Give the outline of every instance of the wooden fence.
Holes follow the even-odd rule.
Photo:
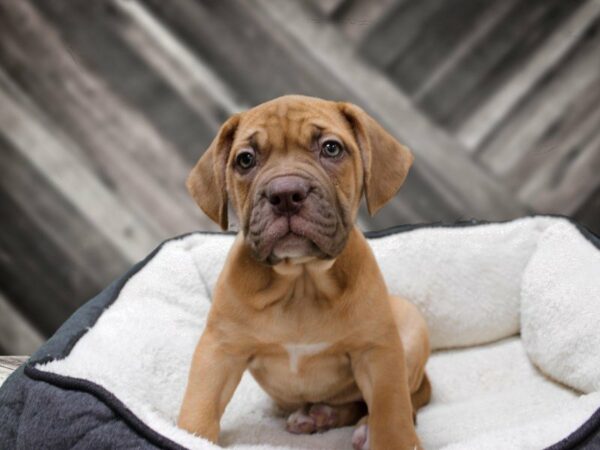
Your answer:
[[[0,0],[0,352],[28,353],[59,326],[73,310],[166,238],[195,229],[215,229],[188,197],[183,182],[191,166],[209,142],[222,121],[233,112],[289,92],[357,102],[414,151],[417,163],[399,196],[374,219],[361,214],[360,225],[371,230],[399,223],[478,219],[504,220],[532,213],[559,213],[573,216],[597,232],[600,228],[600,0],[169,0]]]

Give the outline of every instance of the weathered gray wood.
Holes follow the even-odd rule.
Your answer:
[[[413,150],[416,156],[416,168],[420,170],[431,189],[441,196],[450,207],[459,206],[463,214],[489,218],[510,217],[521,213],[525,210],[508,195],[506,191],[468,158],[460,145],[449,136],[431,124],[391,83],[375,70],[362,64],[343,38],[333,27],[320,24],[316,26],[311,20],[306,10],[299,4],[291,2],[273,4],[262,0],[250,2],[260,7],[262,15],[271,17],[274,22],[291,34],[317,57],[322,64],[329,64],[334,75],[339,81],[363,107],[375,115],[388,129]]]
[[[343,98],[346,92],[327,75],[327,67],[320,66],[310,52],[302,51],[302,47],[293,40],[278,36],[257,17],[251,3],[226,0],[215,2],[190,2],[183,0],[164,2],[157,0],[143,0],[145,4],[166,23],[179,38],[204,60],[218,69],[218,75],[242,98],[249,104],[254,105],[281,95],[293,93],[304,94],[333,98]],[[321,26],[314,21],[313,26]],[[204,24],[199,28],[198,23]]]
[[[536,144],[533,152],[526,152],[521,161],[511,173],[511,180],[520,186],[518,195],[525,201],[541,211],[561,213],[573,213],[578,209],[600,184],[600,168],[596,158],[600,157],[600,107],[600,74],[597,81],[589,85],[588,89],[581,90],[563,109],[559,118],[550,123],[541,138]],[[549,84],[548,89],[550,95],[558,82],[570,82],[561,69],[555,75],[553,82]],[[543,98],[547,93],[543,91],[536,95]],[[566,63],[565,68],[571,65]]]
[[[597,69],[600,58],[600,38],[596,33],[590,32],[584,38],[573,55],[553,73],[547,76],[546,81],[510,118],[482,147],[480,158],[482,162],[515,189],[530,178],[527,172],[544,164],[547,158],[561,153],[546,151],[560,143],[554,142],[557,138],[553,130],[568,118],[572,107],[578,103],[578,99],[584,99],[593,95],[600,80],[600,74]],[[554,134],[554,139],[549,140],[544,137],[550,133]]]
[[[352,3],[352,0],[310,0],[313,6],[320,11],[324,16],[330,16],[336,14],[339,9],[345,4]]]
[[[74,270],[69,256],[28,219],[21,209],[20,205],[0,189],[0,214],[2,218],[2,233],[0,233],[0,277],[3,281],[3,291],[13,304],[31,323],[40,333],[46,336],[54,332],[72,312],[76,308],[99,291],[103,287],[98,285],[84,273]]]
[[[10,304],[5,296],[0,291],[0,348],[7,354],[32,354],[43,342],[43,338],[21,314]],[[0,357],[0,384],[2,376],[3,362]]]
[[[511,77],[529,57],[532,51],[539,47],[544,40],[581,2],[577,0],[568,1],[554,0],[532,0],[525,2],[518,2],[477,45],[455,70],[451,71],[428,93],[420,98],[419,105],[439,123],[452,130],[456,128],[491,95]]]
[[[426,80],[425,74],[434,73],[436,69],[453,49],[458,46],[465,37],[472,29],[464,23],[478,23],[483,13],[487,10],[496,13],[498,7],[504,8],[505,3],[511,3],[505,0],[500,2],[487,0],[455,0],[448,2],[438,2],[442,5],[425,21],[421,22],[421,27],[412,40],[410,45],[389,64],[387,71],[395,82],[411,97],[421,90],[421,96],[426,95],[422,91],[422,85]]]
[[[177,89],[170,78],[164,76],[165,58],[160,59],[162,71],[156,70],[158,54],[152,40],[145,39],[138,22],[126,11],[137,10],[138,2],[99,0],[93,3],[77,0],[51,2],[32,0],[34,5],[60,34],[61,38],[74,61],[86,68],[97,78],[107,84],[111,91],[136,110],[143,111],[144,118],[190,163],[196,159],[199,152],[207,146],[223,118],[229,115],[216,104],[207,102],[203,108],[197,108],[198,102],[192,102]],[[200,89],[193,98],[206,98]]]
[[[126,26],[120,27],[118,31],[131,46],[179,93],[182,99],[210,125],[214,133],[228,116],[249,107],[239,102],[230,88],[221,81],[211,68],[179,40],[155,17],[150,13],[144,5],[135,0],[115,1],[116,8],[121,11],[130,19]],[[222,112],[215,115],[215,111]]]
[[[587,200],[578,210],[573,216],[575,220],[576,220],[600,236],[600,187],[599,187],[590,195]]]
[[[0,384],[1,386],[7,377],[29,358],[26,356],[0,356]]]
[[[439,85],[452,71],[456,71],[463,62],[474,50],[482,39],[484,39],[504,18],[513,7],[516,0],[504,0],[504,1],[492,3],[476,18],[477,20],[469,26],[464,26],[467,32],[454,48],[450,49],[441,61],[439,65],[433,68],[431,72],[421,71],[421,75],[423,79],[417,90],[413,93],[412,97],[415,102],[421,102],[423,98]],[[439,38],[443,41],[447,38],[443,36]]]
[[[598,42],[592,32],[598,28],[598,0],[368,0],[330,0],[319,2],[150,0],[21,0],[0,2],[0,244],[0,282],[5,301],[43,335],[49,335],[76,308],[164,238],[199,227],[214,227],[198,210],[182,186],[190,166],[213,137],[218,125],[231,113],[279,95],[299,93],[359,103],[416,153],[416,164],[400,194],[374,219],[361,208],[359,224],[368,230],[405,222],[451,221],[470,218],[507,219],[530,211],[568,213],[600,232],[598,148],[600,89]]]
[[[100,288],[125,271],[134,261],[125,254],[105,237],[101,230],[96,229],[94,224],[85,218],[69,200],[47,182],[44,174],[31,165],[28,159],[24,156],[0,134],[0,188],[19,208],[19,214],[26,218],[39,234],[34,240],[52,240],[63,253],[68,256],[73,273],[85,274],[86,279],[93,280],[96,286]],[[46,276],[51,277],[54,270],[54,265],[44,268],[49,272]],[[25,281],[30,277],[26,272],[22,274]]]
[[[357,0],[348,2],[348,6],[344,7],[341,12],[337,12],[333,19],[335,23],[339,28],[351,41],[356,43],[362,40],[369,31],[379,23],[381,19],[391,13],[394,8],[398,8],[399,4],[408,0],[383,0],[355,1]]]
[[[418,1],[411,1],[399,2],[393,7],[371,28],[358,48],[365,58],[381,68],[388,68],[398,56],[408,49],[420,32],[425,22],[444,6],[447,2],[436,0],[422,0]]]
[[[581,37],[589,27],[600,15],[600,2],[593,0],[588,0],[561,26],[556,29],[539,50],[535,52],[503,86],[480,107],[472,113],[468,120],[463,123],[458,132],[458,137],[468,149],[475,151],[481,143],[502,120],[506,118],[513,108],[526,97],[538,82],[558,65],[579,41]]]
[[[157,242],[157,238],[119,201],[99,181],[95,175],[77,156],[75,151],[70,151],[72,146],[64,140],[58,140],[36,117],[35,112],[31,107],[27,109],[20,102],[9,96],[6,90],[10,89],[14,95],[21,96],[12,86],[8,85],[6,78],[0,74],[0,101],[4,106],[0,111],[0,130],[12,144],[49,181],[51,185],[72,202],[91,223],[131,261],[135,261],[142,257]]]
[[[518,194],[522,199],[530,204],[538,211],[567,214],[574,214],[587,197],[593,194],[600,182],[600,113],[596,112],[588,128],[588,133],[582,135],[576,143],[570,142],[569,152],[561,158],[555,157],[552,161],[545,164],[545,170],[537,173],[522,189]]]
[[[190,166],[183,161],[172,147],[146,120],[142,114],[124,103],[85,67],[73,61],[66,48],[28,2],[22,1],[7,7],[5,2],[0,5],[0,62],[6,65],[10,75],[21,73],[17,80],[31,94],[32,98],[52,114],[86,152],[87,162],[92,163],[112,182],[126,203],[162,236],[179,233],[200,226],[215,227],[200,214],[185,190],[184,183]],[[56,73],[56,77],[49,77],[47,73]]]

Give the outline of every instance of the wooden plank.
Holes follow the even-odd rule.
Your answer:
[[[440,2],[442,6],[429,17],[421,22],[420,27],[409,46],[394,59],[389,65],[387,71],[394,81],[411,97],[422,89],[422,84],[427,81],[428,74],[435,73],[437,67],[459,44],[472,28],[464,24],[477,24],[484,11],[493,12],[497,16],[498,7],[505,8],[506,1],[474,0],[454,0],[449,2]],[[426,95],[422,91],[421,96]]]
[[[470,114],[509,79],[511,75],[520,71],[520,67],[543,42],[546,38],[582,1],[576,0],[566,2],[559,0],[532,0],[525,2],[518,2],[497,24],[493,31],[487,34],[455,70],[451,71],[431,90],[419,99],[419,106],[437,122],[452,130],[458,129]]]
[[[27,319],[22,316],[10,303],[6,297],[0,291],[0,346],[6,354],[31,354],[45,341],[38,331],[34,329]],[[6,362],[0,359],[0,382],[1,384],[2,369],[5,368]]]
[[[96,287],[101,288],[130,267],[133,260],[122,253],[90,222],[64,197],[49,184],[44,174],[30,165],[27,159],[0,134],[0,171],[3,175],[0,179],[0,188],[15,204],[19,205],[19,213],[21,217],[31,223],[39,239],[51,240],[69,259],[73,271],[94,282]],[[48,266],[48,277],[54,269]]]
[[[330,78],[322,66],[294,40],[277,35],[257,17],[250,3],[231,0],[223,0],[216,2],[190,2],[183,0],[175,0],[168,2],[157,0],[144,0],[144,4],[186,44],[190,49],[215,70],[224,83],[232,88],[246,104],[254,105],[285,94],[296,93],[332,98],[343,98],[346,94],[335,81]],[[313,21],[313,26],[322,26]]]
[[[294,39],[285,33],[274,33],[273,24],[269,22],[250,4],[236,4],[234,16],[230,8],[234,4],[224,1],[211,5],[210,15],[206,4],[191,4],[187,2],[174,2],[166,3],[147,0],[153,12],[177,32],[182,40],[216,68],[227,68],[220,73],[237,92],[244,92],[244,96],[249,102],[256,103],[292,92],[320,96],[328,98],[351,99],[352,93],[342,88],[338,81],[329,74],[327,66],[322,65]],[[403,205],[396,208],[405,215],[404,220],[424,220],[414,214],[412,208]],[[252,29],[252,37],[240,54],[239,39],[244,39],[245,29]],[[276,66],[282,68],[269,76],[260,72],[264,68],[270,68]],[[226,33],[226,38],[210,42],[217,35]],[[203,23],[209,21],[208,27],[197,27],[197,23]],[[363,215],[360,219],[365,224],[371,220]],[[229,26],[229,31],[220,31],[221,27]],[[249,66],[260,69],[248,71]]]
[[[356,43],[360,42],[368,33],[371,28],[376,26],[383,17],[389,15],[393,8],[398,8],[400,3],[408,1],[406,0],[373,0],[367,1],[356,0],[348,2],[347,6],[337,11],[333,19],[335,23],[347,38]]]
[[[362,62],[353,50],[333,26],[315,25],[306,10],[296,3],[271,3],[265,0],[255,0],[249,3],[256,5],[255,12],[273,21],[271,28],[282,27],[318,59],[320,64],[327,65],[340,85],[346,87],[350,101],[354,100],[375,116],[388,129],[402,141],[412,148],[416,156],[416,168],[421,171],[430,189],[436,191],[452,209],[468,216],[487,218],[511,217],[523,213],[524,208],[514,201],[508,193],[467,157],[461,146],[449,136],[434,126],[383,76],[376,70]]]
[[[518,188],[542,165],[555,157],[560,159],[568,149],[568,145],[561,151],[545,151],[560,145],[561,130],[559,125],[565,122],[579,102],[593,96],[600,79],[597,69],[600,58],[600,36],[591,29],[582,39],[575,52],[551,73],[547,74],[545,81],[520,108],[512,113],[509,119],[481,148],[480,160],[514,189]]]
[[[265,20],[264,16],[253,7],[237,5],[235,9],[237,17],[233,20],[230,9],[225,9],[225,3],[223,9],[212,6],[211,25],[216,26],[221,21],[229,24],[232,30],[231,34],[244,27],[253,26],[253,37],[256,48],[252,45],[245,46],[245,59],[249,53],[254,59],[254,65],[271,67],[274,61],[265,60],[265,55],[282,55],[283,60],[277,59],[277,63],[286,68],[295,66],[299,67],[287,78],[288,90],[276,93],[276,95],[288,93],[294,84],[293,78],[308,71],[318,73],[315,77],[310,76],[305,77],[305,82],[311,82],[311,89],[308,93],[314,95],[324,91],[326,97],[331,97],[331,86],[335,85],[340,99],[352,99],[354,92],[350,89],[341,90],[337,79],[328,74],[328,65],[315,61],[305,47],[299,47],[294,39],[284,32],[277,33],[273,23]],[[207,19],[207,12],[197,7],[192,7],[187,3],[156,3],[149,2],[155,13],[162,19],[170,20],[171,27],[180,31],[190,45],[196,45],[196,53],[207,51],[215,52],[219,48],[221,53],[227,56],[229,64],[238,57],[238,43],[221,40],[214,42],[210,49],[197,47],[209,37],[198,33],[206,33],[206,29],[200,29],[195,25]],[[427,220],[433,213],[432,209],[427,210],[427,214],[417,213],[411,202],[420,204],[419,210],[424,212],[423,203],[440,205],[436,213],[455,216],[462,205],[455,202],[454,207],[448,206],[447,202],[435,198],[435,189],[428,188],[425,194],[415,195],[412,200],[403,195],[399,198],[404,199],[383,211],[380,217],[396,222],[401,217],[405,220]],[[243,73],[244,63],[227,72],[245,74],[244,82],[253,81],[255,86],[252,92],[265,90],[262,77],[257,77],[252,71]],[[411,177],[407,189],[419,178],[417,167]],[[318,27],[322,25],[312,17],[313,26]],[[442,196],[449,191],[444,187]],[[232,81],[232,85],[241,85],[236,81]],[[219,60],[215,65],[219,66],[223,63]],[[278,49],[270,48],[274,46],[274,41]],[[264,33],[256,30],[269,30]],[[192,21],[192,26],[187,22]]]
[[[573,216],[575,220],[587,227],[598,236],[600,236],[600,187],[598,187],[587,199],[585,203],[578,209]]]
[[[310,2],[314,8],[316,8],[319,12],[325,16],[333,16],[345,5],[353,2],[353,0],[310,0]]]
[[[70,144],[65,139],[59,140],[37,119],[33,110],[25,107],[7,94],[7,88],[15,93],[13,87],[9,85],[5,76],[0,73],[0,101],[4,106],[0,111],[0,130],[17,150],[46,178],[50,185],[71,202],[96,228],[110,242],[130,261],[136,261],[145,255],[158,241],[157,237],[151,232],[97,179],[96,174],[92,171],[77,157]]]
[[[544,132],[535,145],[533,151],[525,152],[520,162],[511,173],[510,179],[520,186],[519,195],[525,201],[542,210],[566,213],[573,213],[578,207],[600,183],[599,171],[593,172],[593,161],[588,160],[585,166],[580,162],[592,156],[594,152],[600,153],[599,148],[594,148],[594,142],[600,135],[600,74],[597,81],[589,85],[588,89],[581,90],[564,108],[556,119],[548,124]],[[566,83],[577,83],[576,72],[572,81],[560,75],[565,71],[560,69],[553,79],[554,89],[559,89]],[[552,94],[552,89],[548,92],[543,90],[536,94],[542,99]],[[569,62],[563,68],[569,68],[573,63]],[[589,54],[584,52],[581,57],[585,58]]]
[[[584,33],[600,15],[600,3],[596,0],[588,0],[561,26],[556,29],[539,50],[534,53],[533,57],[528,59],[510,79],[465,121],[458,131],[458,138],[465,144],[466,148],[475,151],[496,126],[509,115],[515,107],[534,87],[548,72],[553,70],[558,65],[580,40]]]
[[[74,139],[85,153],[86,163],[94,166],[114,187],[128,207],[161,237],[177,234],[200,226],[214,230],[214,225],[200,213],[186,191],[184,181],[189,171],[189,163],[185,163],[173,148],[144,117],[142,113],[133,109],[114,95],[110,89],[84,66],[75,62],[52,28],[33,10],[27,1],[0,4],[0,61],[20,85]]]
[[[0,356],[0,387],[8,376],[18,368],[22,364],[26,362],[28,358],[27,356]]]
[[[552,213],[573,214],[597,188],[600,184],[600,110],[596,110],[593,119],[589,121],[588,133],[581,136],[576,135],[577,139],[568,139],[567,152],[559,157],[554,157],[551,162],[546,163],[543,171],[540,171],[526,183],[519,193],[520,198],[530,204],[539,211]]]
[[[142,32],[124,8],[135,9],[135,1],[110,2],[106,0],[98,0],[92,4],[77,0],[69,2],[48,2],[41,0],[31,0],[36,9],[40,11],[57,32],[73,59],[106,84],[114,94],[137,110],[143,112],[144,117],[181,155],[189,163],[197,159],[199,151],[208,145],[222,118],[229,115],[216,105],[207,102],[204,109],[193,107],[185,96],[160,72],[156,70],[156,55],[151,40],[143,38]],[[137,42],[133,44],[131,35],[137,31]],[[151,60],[149,54],[155,55]]]
[[[419,1],[406,1],[400,2],[383,16],[380,21],[370,28],[364,39],[358,46],[358,51],[367,59],[378,67],[386,69],[403,53],[413,44],[416,38],[422,30],[423,24],[432,16],[443,7],[446,2],[437,0],[421,0]]]
[[[436,67],[428,73],[422,71],[423,80],[419,87],[414,93],[412,97],[415,102],[419,102],[434,89],[453,71],[457,70],[462,62],[468,55],[472,53],[479,43],[482,40],[501,22],[512,8],[517,0],[506,0],[494,3],[486,9],[471,26],[464,26],[466,34],[453,49],[449,49],[448,53],[444,57]]]
[[[77,265],[70,260],[69,255],[64,252],[23,214],[19,204],[0,189],[0,217],[3,217],[0,238],[0,278],[3,282],[2,289],[7,298],[14,299],[13,306],[28,319],[35,328],[45,335],[51,335],[77,307],[95,294],[102,288],[83,273],[77,270]]]
[[[249,107],[235,98],[235,93],[221,81],[211,68],[178,39],[154,16],[142,4],[135,0],[115,2],[115,7],[129,18],[130,22],[118,29],[128,43],[180,94],[181,98],[209,124],[216,133],[222,122],[231,115]]]

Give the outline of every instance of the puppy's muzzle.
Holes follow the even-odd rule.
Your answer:
[[[333,189],[330,185],[315,177],[297,173],[288,174],[279,172],[277,175],[267,178],[262,182],[258,180],[254,198],[245,227],[245,236],[256,260],[274,264],[285,258],[304,257],[329,258],[334,257],[343,249],[348,232],[347,224],[352,222],[345,215],[345,210],[339,206]]]
[[[281,216],[290,216],[299,212],[303,205],[307,197],[310,190],[310,186],[307,180],[298,176],[280,176],[271,180],[266,188],[265,193],[268,200],[272,207],[274,214]]]

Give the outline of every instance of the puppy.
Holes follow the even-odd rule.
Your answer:
[[[195,351],[177,425],[217,443],[221,417],[246,368],[281,408],[290,412],[286,427],[292,433],[308,433],[357,424],[352,441],[354,449],[393,450],[420,447],[413,420],[417,409],[429,401],[430,387],[424,369],[430,351],[426,323],[417,309],[404,299],[390,296],[367,240],[354,224],[362,195],[372,215],[394,196],[406,177],[414,157],[358,106],[301,96],[283,96],[229,118],[191,173],[186,186],[202,210],[225,230],[228,226],[228,203],[239,218],[240,230],[230,251],[214,291],[214,296],[206,327]]]

